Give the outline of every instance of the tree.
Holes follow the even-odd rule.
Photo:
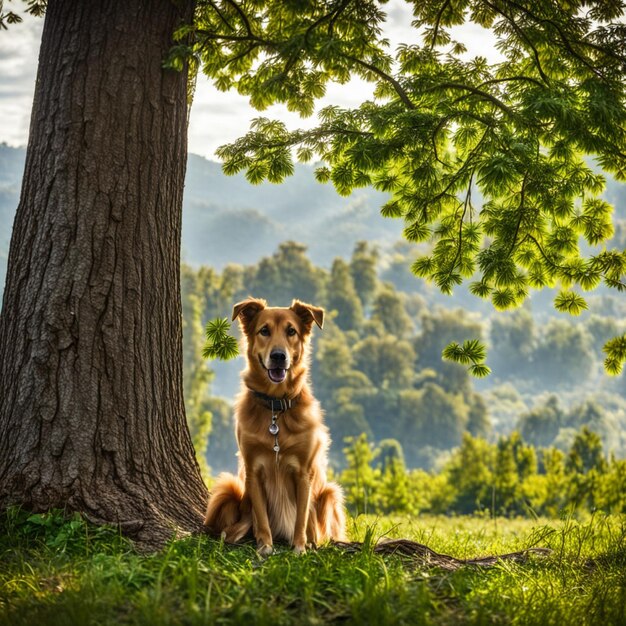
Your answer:
[[[250,295],[261,294],[274,306],[286,306],[295,298],[308,302],[319,302],[323,281],[322,271],[315,267],[306,254],[306,245],[291,241],[287,241],[280,244],[277,252],[271,257],[267,257],[261,260],[253,275],[246,285]]]
[[[476,511],[488,509],[491,507],[494,459],[495,455],[494,446],[482,439],[473,437],[467,433],[463,435],[461,444],[443,470],[448,478],[448,482],[454,490],[452,506],[458,513],[472,513]]]
[[[208,476],[208,468],[205,456],[211,427],[211,414],[206,408],[207,393],[212,374],[202,356],[202,351],[205,340],[204,330],[202,322],[202,291],[199,285],[206,272],[195,273],[189,266],[183,265],[181,269],[181,288],[183,331],[183,393],[187,422],[198,462],[204,476]]]
[[[619,22],[623,5],[599,0],[576,0],[566,4],[552,0],[459,0],[412,3],[418,29],[425,27],[424,45],[400,46],[395,71],[380,32],[385,15],[375,0],[312,2],[205,0],[130,2],[49,0],[23,190],[12,239],[0,331],[0,503],[19,502],[36,509],[65,504],[97,520],[114,521],[146,541],[161,539],[174,527],[196,529],[206,496],[186,426],[182,399],[179,270],[180,209],[186,156],[187,64],[201,62],[205,73],[223,90],[234,86],[260,109],[278,101],[307,116],[329,80],[347,81],[352,72],[376,84],[376,100],[351,111],[332,106],[322,111],[318,128],[290,133],[282,124],[259,118],[248,136],[220,150],[227,173],[245,170],[249,181],[278,181],[293,172],[293,148],[301,161],[321,157],[318,180],[332,180],[341,194],[368,183],[393,195],[382,212],[407,220],[406,237],[412,241],[431,240],[432,252],[414,264],[415,272],[432,280],[444,291],[477,272],[471,290],[502,309],[520,303],[531,287],[560,286],[556,307],[574,314],[587,305],[572,287],[624,289],[625,254],[613,249],[581,255],[579,237],[596,246],[611,237],[611,206],[598,198],[604,179],[582,160],[587,153],[622,181],[625,177],[624,122],[625,26]],[[451,40],[449,28],[468,19],[494,31],[506,60],[490,67],[484,59],[462,59],[463,47]],[[626,357],[626,336],[606,343],[607,369],[617,373]],[[180,74],[162,68],[172,31],[184,19],[167,64]],[[478,187],[486,201],[480,213],[474,210],[471,191]]]
[[[349,387],[353,389],[370,388],[372,384],[363,373],[354,369],[352,350],[347,338],[347,334],[341,331],[331,319],[325,327],[324,335],[318,339],[312,366],[312,377],[316,384],[315,390],[318,397],[322,398],[329,398],[333,392],[342,387]]]
[[[594,503],[601,509],[610,513],[622,513],[626,512],[626,461],[612,459],[607,472],[599,476],[596,485],[596,491],[594,494]]]
[[[574,472],[580,474],[586,474],[594,470],[601,472],[605,472],[607,465],[606,460],[604,456],[602,443],[600,437],[588,428],[585,425],[577,434],[567,457],[566,468],[569,472]]]
[[[468,398],[469,410],[467,430],[472,436],[487,438],[492,429],[491,421],[487,404],[482,395],[473,392]]]
[[[414,377],[413,364],[415,357],[413,350],[409,342],[398,339],[391,335],[386,335],[382,337],[368,336],[353,347],[353,355],[355,367],[364,373],[375,386],[381,389],[386,388],[400,388],[410,385]]]
[[[378,457],[379,459],[381,472],[384,474],[387,469],[396,461],[403,467],[405,466],[404,455],[400,442],[395,439],[385,439],[380,442],[378,447],[379,451]]]
[[[528,310],[523,309],[498,317],[492,318],[490,329],[490,359],[500,378],[517,380],[528,376],[532,368],[532,353],[535,347],[535,336],[534,319]]]
[[[16,503],[38,511],[56,507],[78,510],[94,521],[114,523],[147,545],[156,545],[177,530],[198,530],[207,496],[188,431],[183,404],[180,275],[180,238],[182,197],[187,151],[187,70],[182,64],[178,72],[162,68],[176,26],[193,15],[193,0],[136,2],[49,0],[45,19],[22,192],[13,229],[0,327],[0,506]]]
[[[494,507],[493,514],[506,514],[512,512],[513,508],[517,503],[520,493],[520,486],[511,439],[502,436],[498,441],[496,448],[495,464],[493,474],[493,503]]]
[[[546,492],[543,507],[546,512],[550,515],[556,517],[563,506],[565,505],[567,492],[567,476],[565,466],[565,456],[563,452],[556,448],[552,447],[544,450],[542,456],[542,463],[545,475]]]
[[[536,407],[530,411],[521,415],[516,425],[524,440],[536,446],[548,446],[553,443],[565,421],[565,415],[556,396],[551,395],[543,405]]]
[[[413,508],[411,504],[410,477],[401,458],[392,458],[382,471],[381,480],[379,491],[382,512],[387,514],[392,513],[413,513]]]
[[[559,287],[555,308],[577,315],[587,305],[579,290],[592,290],[602,282],[609,288],[625,290],[626,253],[617,249],[596,248],[612,236],[611,206],[600,197],[605,178],[584,160],[587,154],[618,180],[626,181],[626,80],[626,33],[622,2],[537,0],[463,0],[411,2],[417,43],[400,45],[392,58],[381,27],[386,15],[377,1],[274,2],[223,2],[217,12],[213,2],[203,2],[193,34],[195,44],[179,54],[200,54],[207,74],[223,89],[235,87],[260,110],[278,101],[304,116],[310,116],[329,79],[344,83],[354,74],[374,84],[374,98],[351,110],[330,105],[319,112],[319,124],[312,129],[290,131],[280,122],[258,117],[244,137],[218,150],[228,174],[244,170],[250,182],[279,181],[293,173],[293,153],[300,161],[323,160],[316,177],[322,182],[331,181],[341,195],[367,184],[392,195],[382,209],[384,215],[406,220],[405,237],[412,242],[431,242],[430,251],[413,264],[414,273],[434,282],[445,294],[468,278],[473,295],[490,299],[497,310],[519,306],[532,288]],[[465,57],[466,47],[453,39],[452,28],[468,22],[493,32],[502,59],[491,64],[483,57]],[[625,335],[616,343],[606,343],[608,372],[617,373],[626,357]],[[476,189],[484,200],[480,212],[475,202]],[[585,254],[578,239],[591,246]]]
[[[404,338],[412,328],[412,323],[406,311],[400,294],[386,286],[384,289],[380,290],[374,300],[372,308],[372,319],[380,322],[385,332],[396,336],[399,338]]]
[[[497,510],[507,513],[516,513],[520,514],[525,512],[525,503],[522,498],[523,494],[524,481],[536,475],[537,469],[537,460],[535,450],[532,446],[526,445],[518,432],[514,431],[507,437],[502,437],[498,440],[496,454],[494,473],[494,502]]]
[[[466,369],[458,364],[442,360],[442,352],[446,345],[453,341],[456,342],[482,335],[482,325],[462,310],[453,311],[442,309],[426,312],[421,319],[421,333],[412,341],[417,355],[417,367],[422,368],[431,368],[439,374],[438,381],[447,391],[467,391],[469,387],[469,379]]]
[[[372,468],[372,464],[378,453],[368,441],[366,435],[362,434],[358,437],[346,437],[347,446],[344,450],[348,467],[341,473],[341,482],[345,489],[346,497],[346,502],[356,515],[376,511],[378,504],[378,496],[376,488],[380,478],[380,470]]]
[[[204,404],[205,410],[211,413],[212,419],[211,426],[212,426],[207,448],[207,454],[213,470],[218,469],[233,472],[237,472],[237,446],[233,431],[233,407],[226,400],[216,397],[208,397]]]
[[[407,433],[416,433],[412,439],[422,446],[428,445],[441,449],[448,449],[460,444],[462,436],[466,429],[468,421],[468,408],[460,394],[447,393],[439,385],[427,382],[419,392],[419,400],[415,401],[411,392],[402,394],[400,409],[401,414]],[[405,448],[409,447],[407,441]]]
[[[371,248],[366,241],[359,241],[355,246],[350,262],[350,270],[356,291],[365,309],[371,303],[379,284],[377,272],[378,252],[375,248]]]
[[[542,335],[533,353],[532,377],[536,385],[550,388],[556,385],[575,386],[579,380],[585,379],[591,371],[593,363],[593,356],[590,345],[590,337],[581,326],[569,324],[564,320],[552,320],[544,327]],[[562,371],[568,371],[571,377],[568,381],[562,377]]]
[[[595,507],[596,487],[598,481],[607,471],[607,462],[604,456],[603,447],[600,437],[585,426],[576,434],[566,460],[565,468],[569,475],[570,500],[576,507],[584,503],[591,511]]]
[[[342,258],[336,258],[333,262],[327,290],[327,307],[329,311],[336,311],[336,317],[335,322],[343,331],[358,330],[363,321],[363,311],[361,301],[357,294],[349,266]]]

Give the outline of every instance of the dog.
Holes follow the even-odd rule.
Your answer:
[[[234,305],[232,319],[238,319],[246,345],[247,365],[241,376],[242,386],[235,404],[235,428],[240,460],[238,476],[224,472],[218,477],[209,497],[204,525],[209,534],[222,537],[227,543],[237,543],[252,531],[260,556],[272,554],[274,539],[287,541],[298,554],[331,539],[342,542],[345,536],[345,517],[342,491],[338,485],[326,480],[327,458],[330,439],[320,406],[312,394],[308,378],[310,340],[313,324],[323,327],[324,309],[295,300],[290,307],[268,307],[265,300],[250,298]]]

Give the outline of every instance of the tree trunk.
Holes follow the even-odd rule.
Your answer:
[[[193,11],[193,0],[50,0],[45,20],[23,185],[12,236],[0,328],[0,507],[15,503],[37,511],[61,506],[82,512],[93,521],[114,523],[146,545],[156,545],[178,528],[187,531],[198,529],[207,495],[195,458],[185,418],[182,390],[182,343],[179,271],[182,199],[187,153],[186,73],[161,69],[176,25]]]

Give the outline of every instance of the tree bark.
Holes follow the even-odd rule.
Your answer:
[[[177,23],[193,14],[193,0],[50,0],[45,20],[21,198],[14,223],[0,326],[0,507],[15,503],[37,511],[61,506],[84,513],[91,520],[116,524],[146,545],[157,545],[176,530],[193,531],[200,526],[207,493],[199,472],[185,418],[182,388],[182,340],[179,271],[182,199],[187,153],[187,74],[161,68]]]

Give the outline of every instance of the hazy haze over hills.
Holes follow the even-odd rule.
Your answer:
[[[190,153],[188,163],[184,199],[182,246],[183,261],[195,265],[205,264],[220,269],[228,263],[250,264],[274,252],[280,242],[290,239],[307,244],[310,258],[318,265],[328,266],[334,257],[348,255],[357,240],[365,240],[387,246],[401,238],[402,222],[383,218],[378,211],[386,196],[372,189],[359,190],[348,197],[340,197],[331,185],[323,185],[316,182],[312,166],[298,165],[294,175],[278,186],[268,183],[255,186],[249,184],[243,175],[226,177],[219,164]],[[26,149],[0,145],[0,279],[3,286],[13,217],[18,203]]]

